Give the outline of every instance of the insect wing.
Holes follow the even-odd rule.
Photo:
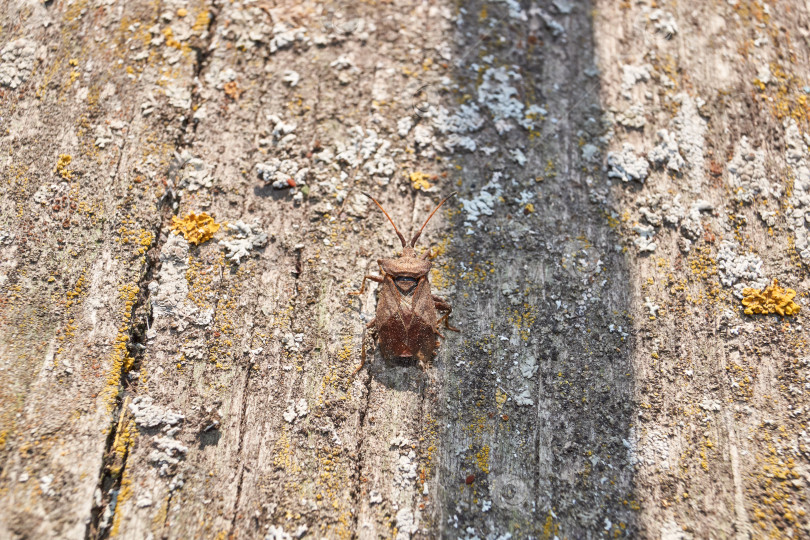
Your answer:
[[[420,363],[424,365],[432,359],[436,341],[435,334],[437,323],[435,307],[431,293],[430,285],[426,276],[420,279],[412,298],[413,311],[408,330],[408,345]]]
[[[382,354],[386,358],[409,357],[414,355],[408,344],[408,331],[400,309],[399,298],[400,294],[391,276],[386,274],[383,284],[377,307],[376,315],[378,324],[379,343]]]

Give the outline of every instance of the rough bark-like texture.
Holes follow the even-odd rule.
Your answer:
[[[809,6],[801,1],[671,2],[362,2],[55,2],[6,2],[0,16],[0,113],[5,164],[0,189],[0,536],[14,538],[370,538],[801,537],[809,534],[806,315],[744,314],[744,309],[775,277],[805,307],[810,255],[805,215],[810,204]],[[381,358],[364,329],[376,310],[376,284],[359,297],[346,295],[400,247],[388,221],[360,192],[374,193],[406,236],[422,224],[442,195],[460,192],[427,226],[418,249],[432,248],[431,286],[454,306],[451,324],[429,369]],[[192,213],[214,218],[197,234],[181,234]],[[369,364],[353,377],[365,341]]]

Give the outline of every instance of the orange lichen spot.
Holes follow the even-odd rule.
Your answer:
[[[193,244],[197,245],[203,243],[212,238],[214,234],[219,230],[221,224],[216,223],[212,217],[205,213],[197,215],[191,212],[181,219],[176,216],[172,217],[172,222],[171,226],[172,230],[182,234],[186,240]]]
[[[235,101],[239,99],[239,98],[244,91],[240,89],[235,81],[231,81],[224,84],[224,91],[226,95]]]
[[[421,172],[418,171],[410,173],[409,177],[411,182],[414,189],[426,191],[432,187],[432,184],[427,180],[432,177],[428,174]]]
[[[178,17],[184,17],[188,14],[188,10],[185,8],[179,8],[176,13]]]
[[[68,167],[72,161],[72,157],[67,154],[60,154],[54,172],[58,173],[63,179],[67,180],[71,180],[73,177],[73,172],[68,169]]]
[[[745,307],[744,313],[748,315],[757,314],[771,314],[775,313],[784,316],[791,316],[797,314],[801,308],[792,300],[797,293],[792,289],[785,289],[778,286],[778,282],[775,278],[772,284],[762,290],[751,288],[747,288],[743,289],[743,296],[742,303]]]

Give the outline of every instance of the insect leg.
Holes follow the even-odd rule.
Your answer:
[[[365,343],[365,336],[364,338],[361,347],[361,362],[359,366],[358,366],[352,374],[353,378],[363,367],[365,363],[366,358]]]
[[[363,293],[366,280],[370,280],[379,283],[383,283],[383,278],[380,276],[369,275],[365,275],[361,284],[361,287],[359,291],[349,292],[348,295],[359,295]]]
[[[443,299],[437,296],[433,295],[434,304],[437,310],[445,312],[445,314],[438,320],[437,326],[444,322],[446,328],[454,331],[458,332],[461,331],[457,328],[450,326],[449,321],[449,317],[452,311],[452,306],[447,302]]]

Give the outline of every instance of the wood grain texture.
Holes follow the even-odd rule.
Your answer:
[[[0,536],[12,538],[591,538],[801,537],[808,534],[807,374],[805,220],[810,164],[807,99],[810,16],[806,2],[710,2],[696,6],[672,2],[314,2],[55,2],[6,2],[0,16],[0,139],[5,161],[0,196]],[[359,192],[373,192],[408,237],[444,195],[461,192],[427,227],[418,249],[433,248],[432,292],[450,300],[459,335],[448,331],[430,368],[382,359],[364,329],[375,313],[377,284],[356,297],[347,295],[400,245],[386,219]],[[797,290],[798,316],[744,315],[741,288],[772,282]],[[197,244],[175,230],[190,213],[210,215],[219,228]],[[352,378],[365,339],[370,363]]]

